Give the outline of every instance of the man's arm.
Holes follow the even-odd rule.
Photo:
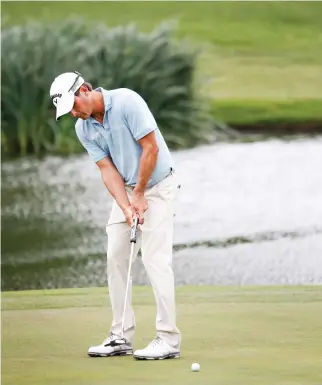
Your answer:
[[[138,140],[143,149],[140,161],[138,180],[136,186],[133,191],[135,195],[144,195],[144,192],[156,165],[159,150],[154,131],[141,138],[143,139]]]
[[[157,124],[146,102],[140,95],[129,89],[127,96],[124,100],[122,108],[123,115],[134,138],[142,147],[142,152],[138,174],[138,181],[134,190],[134,195],[143,195],[150,178],[155,168],[159,151],[155,133],[157,128]]]
[[[76,123],[76,132],[79,139],[82,144],[87,151],[92,160],[96,163],[100,170],[102,179],[106,187],[124,213],[127,222],[131,227],[133,224],[133,219],[136,215],[136,213],[129,201],[125,186],[124,181],[110,158],[108,148],[104,151],[94,143],[90,142],[83,134],[81,123]]]
[[[127,209],[130,205],[130,203],[125,187],[124,181],[122,177],[114,165],[112,161],[109,157],[105,157],[96,163],[99,168],[101,172],[102,179],[106,187],[110,193],[114,198],[120,207],[123,211]]]

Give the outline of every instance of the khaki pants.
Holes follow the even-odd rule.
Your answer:
[[[181,340],[181,335],[176,325],[175,294],[174,276],[172,266],[173,226],[175,210],[175,201],[178,190],[176,175],[172,172],[165,179],[154,186],[146,190],[145,197],[148,202],[148,209],[144,215],[144,223],[138,233],[133,260],[134,261],[141,247],[142,260],[153,289],[157,307],[156,324],[157,335],[170,345],[176,348],[180,348]],[[130,233],[131,229],[125,220],[124,214],[118,205],[114,200],[106,231],[108,236],[107,255],[107,269],[109,292],[113,313],[111,332],[115,334],[121,334],[122,317],[125,295],[128,267],[131,248],[130,239]],[[124,328],[124,337],[133,343],[135,328],[135,318],[131,303],[132,281],[130,284]],[[126,187],[128,195],[131,202],[132,188]]]

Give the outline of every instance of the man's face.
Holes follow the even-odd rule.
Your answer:
[[[87,88],[82,86],[79,92],[79,96],[74,95],[74,104],[73,108],[70,113],[71,115],[72,116],[76,118],[80,118],[84,120],[88,119],[92,113],[93,109],[92,104],[92,100],[91,98],[92,94],[91,92],[87,90]]]

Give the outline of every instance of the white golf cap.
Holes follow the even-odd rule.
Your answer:
[[[70,72],[64,73],[55,78],[51,86],[50,91],[50,95],[56,108],[56,121],[63,115],[68,113],[72,110],[74,103],[74,94],[81,86],[84,82],[84,80],[80,74],[76,72]]]

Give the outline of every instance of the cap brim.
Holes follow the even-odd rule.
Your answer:
[[[74,101],[74,93],[69,92],[64,94],[63,94],[61,98],[57,101],[56,114],[56,121],[60,119],[60,117],[68,113],[73,109]]]

